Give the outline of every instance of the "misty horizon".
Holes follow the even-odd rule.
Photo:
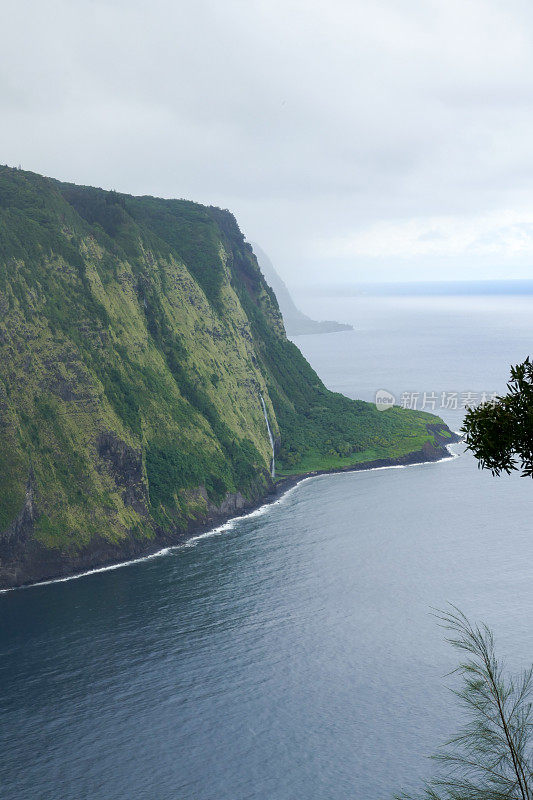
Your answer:
[[[414,280],[394,281],[365,281],[337,284],[328,282],[312,283],[303,283],[291,282],[289,285],[292,290],[300,293],[319,294],[326,290],[334,292],[332,296],[344,294],[352,289],[354,294],[363,293],[374,293],[384,294],[388,291],[394,294],[399,293],[424,293],[425,289],[428,293],[461,294],[495,294],[514,295],[533,294],[533,279],[520,279],[440,280],[436,279],[423,281]]]

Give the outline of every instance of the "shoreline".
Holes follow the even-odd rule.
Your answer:
[[[336,468],[319,470],[284,477],[275,483],[271,491],[256,501],[245,506],[240,513],[220,513],[203,522],[192,523],[188,530],[174,537],[170,535],[166,543],[163,539],[153,548],[144,548],[124,560],[115,559],[90,566],[78,572],[67,573],[26,582],[0,589],[0,596],[18,590],[34,588],[67,582],[103,572],[112,571],[166,555],[173,550],[188,546],[196,540],[208,536],[215,535],[223,529],[232,527],[235,522],[257,514],[262,509],[267,509],[280,500],[299,484],[313,477],[351,472],[370,471],[435,463],[458,457],[448,450],[449,446],[463,441],[461,436],[453,432],[453,440],[443,444],[431,454],[423,450],[415,451],[399,457],[384,458]]]

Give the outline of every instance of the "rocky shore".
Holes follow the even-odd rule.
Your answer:
[[[40,546],[35,540],[29,539],[7,566],[0,565],[0,591],[24,587],[51,581],[78,577],[93,570],[111,568],[155,555],[163,549],[182,545],[189,540],[231,520],[248,514],[265,505],[275,502],[289,490],[306,478],[341,472],[365,471],[380,468],[411,465],[439,461],[452,457],[447,449],[448,445],[461,441],[461,437],[451,431],[447,436],[441,435],[442,426],[436,424],[431,432],[436,442],[436,447],[429,440],[421,449],[396,458],[383,458],[332,469],[320,469],[281,478],[271,485],[268,493],[260,493],[251,500],[247,500],[240,492],[229,494],[219,506],[208,504],[208,513],[203,519],[191,521],[186,530],[171,532],[160,531],[151,541],[130,539],[115,543],[102,539],[93,541],[87,549],[69,557],[62,552],[55,552]],[[25,507],[26,518],[29,512]]]

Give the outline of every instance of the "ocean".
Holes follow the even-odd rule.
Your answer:
[[[461,444],[453,446],[456,457],[439,463],[315,477],[304,481],[273,504],[153,559],[65,582],[0,594],[0,793],[8,800],[321,800],[380,800],[403,788],[416,788],[434,769],[427,756],[461,724],[461,714],[449,690],[456,659],[432,611],[450,602],[494,628],[498,648],[512,670],[533,662],[533,481],[517,476],[495,478],[480,470]],[[533,296],[400,295],[305,297],[303,310],[316,318],[352,322],[354,331],[296,338],[298,345],[330,389],[372,401],[378,389],[389,391],[403,404],[436,411],[456,431],[461,425],[465,404],[504,390],[510,366],[531,353]]]

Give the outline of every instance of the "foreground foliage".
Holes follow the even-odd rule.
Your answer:
[[[494,402],[485,403],[467,411],[463,426],[466,444],[478,461],[480,467],[491,471],[493,475],[499,475],[503,472],[508,474],[520,468],[523,476],[533,477],[533,366],[529,357],[522,363],[511,367],[511,379],[507,386],[508,394],[496,398]]]
[[[440,766],[440,774],[424,786],[423,794],[416,796],[421,800],[530,800],[533,796],[533,726],[531,697],[533,666],[526,670],[517,678],[508,675],[495,653],[493,634],[486,625],[474,625],[458,610],[452,607],[451,611],[442,613],[439,620],[450,633],[448,641],[467,658],[455,671],[462,677],[463,687],[454,692],[466,713],[467,721],[460,733],[451,739],[434,758]],[[414,800],[413,795],[404,794],[397,796],[397,800]]]

